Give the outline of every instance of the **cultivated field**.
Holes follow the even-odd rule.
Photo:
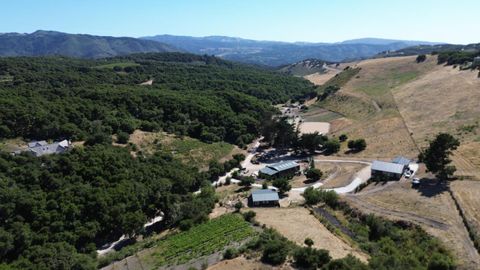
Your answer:
[[[238,215],[224,215],[220,217],[194,227],[188,231],[183,232],[171,235],[157,241],[153,241],[150,248],[142,250],[134,255],[103,268],[104,270],[123,269],[133,270],[148,269],[157,269],[164,266],[179,265],[187,263],[196,263],[197,261],[208,260],[210,255],[219,260],[218,252],[221,252],[226,246],[237,243],[255,234],[250,224],[244,221],[242,217]]]
[[[305,238],[309,237],[315,242],[314,247],[316,248],[329,250],[331,256],[335,259],[344,257],[350,254],[352,254],[361,260],[366,261],[368,256],[362,252],[354,249],[342,240],[326,229],[314,216],[310,214],[308,210],[304,208],[253,208],[252,210],[257,213],[256,220],[262,224],[275,229],[284,236],[302,246]]]
[[[377,214],[395,220],[407,220],[422,226],[427,232],[439,238],[450,249],[458,259],[462,269],[475,269],[480,263],[480,257],[471,240],[461,218],[453,200],[446,187],[438,184],[433,180],[424,179],[420,188],[416,189],[411,188],[410,182],[390,182],[382,187],[378,187],[363,191],[357,195],[352,195],[346,196],[347,201],[353,206],[358,208],[364,212]]]
[[[330,127],[330,123],[326,122],[302,122],[304,123],[300,123],[299,128],[301,134],[313,133],[317,132],[320,134],[327,134],[329,131]]]

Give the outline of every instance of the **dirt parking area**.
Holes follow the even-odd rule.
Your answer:
[[[323,249],[329,250],[331,256],[335,259],[345,257],[350,253],[366,263],[368,256],[362,252],[354,249],[342,240],[333,234],[320,223],[307,209],[298,207],[296,208],[253,208],[252,210],[257,213],[256,220],[262,224],[275,229],[290,240],[295,242],[300,245],[303,245],[305,238],[311,238],[314,242],[314,248]]]
[[[313,133],[317,132],[321,134],[327,134],[329,131],[330,127],[330,123],[326,122],[304,122],[299,125],[300,133],[304,134],[309,133]]]
[[[370,189],[366,189],[356,195],[350,195],[345,197],[348,202],[353,206],[367,213],[373,213],[394,220],[407,220],[422,226],[427,232],[441,240],[453,253],[457,258],[460,265],[460,269],[477,269],[480,264],[480,257],[469,236],[467,230],[452,198],[445,185],[438,184],[436,180],[422,179],[422,185],[417,189],[413,189],[409,181],[395,182],[389,182],[382,187],[378,187]]]

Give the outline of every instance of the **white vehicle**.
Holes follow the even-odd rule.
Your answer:
[[[409,170],[407,170],[404,174],[404,175],[406,178],[410,178],[412,175],[411,171]]]

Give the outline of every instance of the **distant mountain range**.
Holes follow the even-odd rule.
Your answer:
[[[374,56],[386,51],[395,51],[412,46],[438,44],[430,42],[367,38],[351,40],[335,43],[324,43],[261,41],[222,36],[195,37],[185,36],[160,35],[156,36],[139,38],[98,36],[82,34],[71,34],[53,31],[46,31],[40,30],[30,34],[14,33],[8,33],[0,34],[0,56],[31,56],[58,55],[82,58],[100,58],[146,52],[168,52],[181,51],[199,54],[214,55],[229,60],[274,67],[286,65],[308,59],[319,59],[330,62],[335,62],[366,58]]]
[[[52,31],[37,31],[31,34],[9,33],[0,34],[0,56],[30,56],[53,55],[58,55],[82,58],[100,58],[131,54],[131,53],[152,52],[164,52],[181,51],[169,45],[158,42],[126,37],[117,37],[97,36],[81,34],[70,34]]]
[[[192,53],[215,55],[230,60],[269,66],[279,66],[297,62],[306,59],[312,58],[335,62],[366,58],[373,56],[382,52],[402,49],[408,47],[422,44],[427,45],[432,45],[437,43],[422,41],[409,41],[385,39],[369,38],[350,40],[337,43],[319,43],[297,42],[293,43],[269,41],[261,41],[221,36],[195,37],[186,36],[158,35],[157,36],[143,37],[142,39],[158,41]]]

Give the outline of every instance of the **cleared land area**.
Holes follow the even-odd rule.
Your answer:
[[[350,253],[366,263],[368,256],[362,252],[354,249],[342,240],[333,234],[322,224],[305,208],[252,208],[257,214],[255,219],[259,222],[275,229],[290,240],[295,242],[300,245],[302,245],[306,237],[310,238],[315,242],[314,247],[316,248],[329,250],[331,256],[335,259],[345,257]]]
[[[233,154],[243,152],[235,146],[224,142],[213,143],[209,144],[200,141],[189,137],[180,137],[162,132],[153,133],[136,130],[130,137],[129,141],[137,146],[137,148],[143,152],[152,154],[157,151],[164,151],[172,154],[184,162],[196,165],[201,169],[205,169],[210,161],[215,160],[221,160],[230,159]]]
[[[304,134],[309,133],[313,133],[317,132],[321,134],[327,134],[329,131],[330,127],[330,123],[326,122],[304,122],[299,125],[300,133]]]
[[[367,189],[356,195],[350,195],[345,197],[350,204],[364,212],[377,214],[395,220],[407,220],[422,226],[428,233],[439,238],[454,254],[459,261],[461,269],[477,269],[480,264],[480,256],[475,248],[471,239],[453,200],[446,187],[438,184],[435,180],[423,179],[421,186],[417,189],[412,189],[409,182],[391,182],[383,187],[371,192]]]
[[[327,180],[323,182],[322,188],[335,188],[342,187],[346,186],[351,183],[357,172],[359,172],[365,165],[349,163],[336,163],[338,164],[320,162],[316,164],[316,168],[322,170],[322,172],[326,171],[327,172],[332,170],[331,167],[335,168],[333,172],[328,176]]]

